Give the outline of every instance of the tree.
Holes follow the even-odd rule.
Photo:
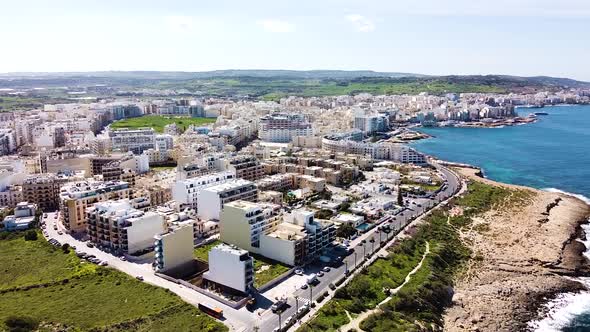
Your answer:
[[[333,213],[331,210],[327,209],[322,209],[318,211],[317,211],[315,215],[317,219],[328,219],[332,217]]]
[[[336,236],[342,238],[348,238],[352,236],[357,233],[357,230],[349,223],[344,223],[337,229],[336,234]]]
[[[25,242],[26,241],[33,241],[37,240],[38,236],[36,231],[34,230],[27,230],[24,235]]]
[[[340,205],[339,210],[340,211],[347,211],[350,207],[350,203],[346,202],[344,202]]]
[[[68,252],[69,254],[70,249],[70,245],[68,243],[64,243],[61,247],[62,251],[67,254]]]
[[[403,196],[401,187],[398,186],[397,205],[398,204],[399,206],[403,206]]]
[[[8,331],[15,332],[35,331],[39,327],[39,322],[33,318],[28,316],[10,316],[5,319],[4,323],[8,329]]]

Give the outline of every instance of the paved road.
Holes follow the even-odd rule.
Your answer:
[[[282,327],[287,318],[295,315],[298,305],[307,300],[315,300],[323,293],[327,291],[332,295],[329,285],[344,277],[346,269],[352,269],[358,264],[362,264],[363,256],[371,256],[375,251],[379,251],[378,244],[382,241],[392,243],[391,239],[415,219],[425,213],[432,207],[452,196],[459,191],[461,185],[460,180],[453,172],[437,164],[433,164],[441,173],[447,181],[447,188],[441,191],[431,199],[411,199],[417,204],[410,204],[409,208],[396,215],[390,215],[390,225],[393,231],[388,234],[381,231],[376,227],[351,242],[350,247],[354,249],[354,253],[346,257],[343,261],[343,265],[337,268],[333,268],[323,276],[319,278],[320,283],[312,288],[293,290],[287,300],[289,307],[280,315]],[[263,332],[271,332],[279,326],[279,316],[269,309],[263,311],[260,317],[261,321],[256,326]],[[305,269],[305,274],[317,273],[322,267],[318,266],[312,266]],[[275,299],[262,298],[258,297],[257,301],[272,301]],[[373,256],[366,264],[370,264],[377,257]],[[300,324],[296,324],[289,330],[294,330]],[[314,310],[320,309],[318,305]],[[324,300],[323,305],[328,301]],[[374,239],[374,243],[369,242]]]
[[[280,315],[282,321],[296,312],[296,307],[306,300],[315,300],[318,296],[327,291],[332,294],[328,286],[344,277],[346,269],[351,269],[364,261],[364,256],[371,256],[374,252],[379,250],[379,242],[384,241],[390,243],[391,239],[412,221],[425,212],[431,207],[453,195],[460,188],[460,183],[456,175],[444,167],[434,164],[447,180],[447,188],[439,193],[431,199],[411,199],[417,204],[411,204],[409,208],[396,215],[389,215],[388,225],[394,230],[388,234],[381,232],[374,228],[351,242],[350,247],[354,249],[354,253],[346,257],[341,266],[332,269],[319,279],[320,283],[313,287],[305,290],[299,288],[291,290],[288,300],[289,307]],[[145,282],[161,287],[169,289],[187,302],[196,305],[201,302],[215,303],[215,301],[204,295],[154,275],[151,264],[124,261],[117,257],[101,250],[87,247],[85,243],[78,240],[66,233],[62,225],[58,221],[57,212],[47,214],[45,231],[48,239],[53,238],[62,243],[67,243],[81,251],[94,255],[102,261],[106,261],[110,266],[130,275],[143,277]],[[251,331],[258,327],[261,332],[270,332],[279,326],[279,317],[270,310],[270,306],[274,300],[261,295],[257,299],[258,304],[264,306],[253,313],[244,308],[237,310],[219,303],[215,304],[224,310],[224,323],[233,331]],[[305,274],[317,273],[322,266],[310,266],[305,269]],[[372,256],[366,264],[371,263],[377,256]],[[53,229],[54,224],[59,230]],[[64,233],[58,235],[58,230]]]
[[[77,251],[81,251],[95,256],[102,261],[107,262],[109,266],[135,277],[140,276],[144,278],[144,281],[153,285],[169,289],[187,302],[196,306],[199,302],[214,303],[224,311],[224,319],[223,323],[229,327],[231,331],[246,331],[252,326],[254,318],[252,314],[244,309],[237,310],[219,303],[208,297],[195,291],[156,276],[153,271],[150,263],[140,263],[125,261],[109,253],[100,250],[96,248],[88,248],[85,243],[78,240],[65,232],[65,228],[56,219],[57,212],[47,213],[47,218],[45,218],[46,226],[44,230],[47,234],[47,238],[53,238],[57,240],[62,244],[67,243],[71,246],[75,246]],[[53,230],[55,225],[59,230]],[[58,234],[59,231],[64,234]]]

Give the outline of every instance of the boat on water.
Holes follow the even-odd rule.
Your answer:
[[[546,112],[534,112],[535,115],[548,115],[548,113]]]

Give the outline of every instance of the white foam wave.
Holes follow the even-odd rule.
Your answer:
[[[537,332],[557,332],[568,326],[577,316],[590,311],[590,292],[586,291],[576,293],[566,293],[560,294],[554,299],[545,305],[543,311],[546,311],[545,317],[542,319],[528,323],[529,328]],[[587,287],[590,286],[590,278],[579,278],[578,280],[584,283]]]
[[[545,188],[541,190],[552,192],[560,193],[577,198],[585,202],[590,205],[590,198],[587,197],[583,195],[579,194],[572,193],[560,190],[561,189],[553,188]]]
[[[545,313],[544,318],[529,322],[528,325],[530,329],[536,332],[557,332],[570,325],[573,320],[578,316],[590,312],[590,291],[584,291],[577,293],[566,293],[560,294],[554,299],[544,305],[541,311]],[[580,225],[587,235],[586,240],[578,239],[578,241],[584,244],[587,250],[584,254],[590,260],[590,224]],[[573,279],[584,284],[590,290],[590,278],[586,277],[581,277]],[[559,192],[563,191],[555,190]],[[584,197],[586,201],[588,199]]]

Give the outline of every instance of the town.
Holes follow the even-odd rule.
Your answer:
[[[3,208],[2,230],[19,233],[40,226],[44,237],[56,247],[71,247],[82,261],[121,271],[143,282],[168,289],[235,331],[292,331],[308,321],[321,306],[362,269],[381,257],[409,225],[457,194],[465,185],[447,165],[408,146],[405,141],[421,137],[416,126],[488,124],[518,122],[518,107],[590,102],[590,91],[570,90],[530,94],[495,94],[471,93],[437,96],[428,94],[373,96],[369,94],[332,97],[286,97],[277,102],[210,98],[113,98],[83,102],[48,104],[42,108],[0,113],[0,204]]]

